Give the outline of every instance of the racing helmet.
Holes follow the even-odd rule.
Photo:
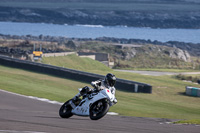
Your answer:
[[[105,80],[106,84],[110,86],[111,87],[113,87],[114,86],[116,82],[116,78],[114,74],[109,73],[105,76]]]

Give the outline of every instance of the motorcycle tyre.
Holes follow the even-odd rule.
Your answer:
[[[73,108],[69,105],[71,104],[68,104],[70,100],[69,100],[67,101],[61,106],[59,110],[59,114],[61,118],[68,118],[74,115],[71,113],[72,109]],[[69,110],[67,112],[63,113],[63,110],[66,105],[68,109],[69,107]]]
[[[93,104],[92,105],[90,108],[90,119],[93,120],[97,120],[101,118],[106,115],[108,111],[110,106],[109,105],[106,101],[105,98],[103,101],[102,99],[103,105],[104,107],[102,112],[96,116],[91,115],[93,114],[91,109],[93,109],[93,107],[97,104],[98,104],[99,101],[98,101]]]

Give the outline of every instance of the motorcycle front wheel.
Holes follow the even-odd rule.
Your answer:
[[[105,116],[109,109],[109,105],[105,99],[103,100],[101,100],[94,103],[92,105],[90,108],[90,119],[93,120],[97,120],[103,117],[104,116]]]
[[[60,107],[59,114],[61,118],[68,118],[74,115],[71,113],[72,109],[71,105],[69,103],[70,100],[66,102]]]

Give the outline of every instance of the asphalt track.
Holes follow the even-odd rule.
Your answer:
[[[169,119],[155,118],[145,118],[135,117],[115,116],[107,115],[103,118],[99,120],[95,121],[90,120],[88,117],[84,117],[74,116],[68,119],[63,119],[59,117],[58,112],[60,105],[32,99],[10,93],[0,90],[0,133],[60,133],[200,133],[200,126],[196,125],[179,125],[168,123],[173,121]]]
[[[157,76],[170,75],[178,75],[179,74],[184,75],[199,74],[200,74],[200,72],[182,72],[178,73],[174,72],[165,72],[151,71],[141,71],[131,70],[127,70],[113,69],[116,71],[126,72],[133,73],[137,73],[143,75]]]

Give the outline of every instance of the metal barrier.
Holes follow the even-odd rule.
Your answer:
[[[2,65],[17,68],[28,70],[35,72],[43,73],[52,75],[69,79],[76,80],[82,82],[91,83],[89,82],[97,80],[99,79],[103,79],[104,77],[103,75],[95,74],[81,71],[65,68],[54,66],[46,64],[38,63],[25,60],[22,60],[5,56],[1,55],[0,56],[0,65]],[[120,90],[124,91],[133,92],[152,93],[152,86],[148,84],[138,82],[127,80],[117,78],[116,86],[115,87]]]

